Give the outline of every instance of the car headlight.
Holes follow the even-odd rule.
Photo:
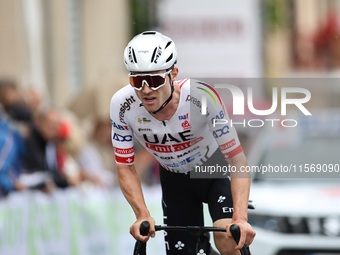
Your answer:
[[[324,218],[323,223],[324,233],[329,236],[339,236],[340,234],[340,220],[339,216],[335,215],[334,215]]]
[[[340,216],[334,215],[327,217],[294,217],[274,216],[253,214],[249,214],[249,223],[253,226],[261,228],[270,231],[283,233],[300,234],[324,235],[331,236],[340,236]]]

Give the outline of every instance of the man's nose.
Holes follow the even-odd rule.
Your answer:
[[[142,92],[146,94],[147,94],[151,92],[152,92],[152,90],[148,85],[148,84],[144,79],[143,81],[143,85]]]

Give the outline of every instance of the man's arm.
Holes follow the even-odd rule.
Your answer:
[[[125,197],[131,206],[136,216],[136,221],[130,228],[130,232],[134,237],[136,239],[146,242],[149,238],[149,236],[153,237],[155,236],[155,227],[154,229],[155,222],[153,218],[151,217],[149,212],[146,206],[142,191],[141,184],[138,176],[135,169],[134,165],[117,164],[117,171],[119,183],[121,189]],[[148,237],[141,236],[139,230],[141,222],[145,220],[150,221],[150,229]]]
[[[242,166],[248,166],[247,161],[243,151],[235,156],[227,160],[230,165],[230,169],[235,166],[237,170],[235,173],[231,172],[231,188],[233,200],[233,206],[234,208],[232,222],[239,225],[241,231],[241,235],[239,245],[235,248],[240,249],[245,245],[249,246],[252,242],[255,236],[255,233],[251,227],[249,223],[247,223],[248,217],[247,215],[250,186],[251,181],[249,173],[241,173],[240,171]],[[230,233],[227,234],[231,237]]]

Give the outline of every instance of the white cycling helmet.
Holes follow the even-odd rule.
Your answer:
[[[176,63],[177,59],[177,50],[173,41],[169,37],[165,36],[158,32],[154,31],[146,31],[134,37],[129,43],[125,49],[124,54],[124,62],[126,67],[128,71],[143,72],[156,71],[168,69],[172,67]]]

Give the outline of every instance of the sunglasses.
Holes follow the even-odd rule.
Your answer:
[[[142,90],[144,83],[146,83],[152,90],[156,90],[165,85],[166,81],[166,77],[172,70],[166,71],[168,72],[157,74],[137,74],[135,75],[129,74],[129,79],[130,83],[134,88],[135,89],[139,91]]]

